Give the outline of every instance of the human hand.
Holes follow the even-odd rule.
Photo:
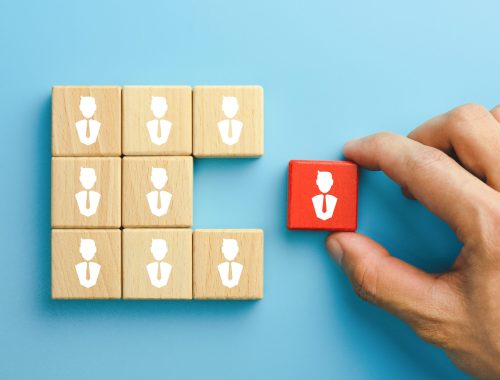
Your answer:
[[[404,194],[419,201],[453,229],[463,246],[455,262],[449,272],[437,274],[427,273],[390,255],[386,249],[368,237],[355,233],[333,233],[327,240],[327,246],[332,256],[342,267],[350,279],[357,294],[362,298],[384,308],[409,324],[421,338],[442,348],[458,367],[476,377],[485,379],[500,378],[500,105],[490,112],[480,105],[468,104],[432,119],[410,133],[409,138],[389,133],[381,133],[349,142],[344,146],[344,153],[347,158],[370,170],[381,170],[402,187]]]

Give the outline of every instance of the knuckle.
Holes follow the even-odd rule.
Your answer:
[[[464,332],[463,326],[468,324],[466,306],[461,292],[459,282],[452,286],[453,280],[443,288],[438,289],[434,286],[427,292],[427,298],[429,301],[418,314],[414,315],[410,323],[418,335],[427,342],[434,344],[446,349],[455,349],[459,344]]]
[[[443,323],[436,321],[427,321],[415,327],[416,333],[424,340],[432,344],[439,346],[443,348],[450,348],[454,347],[453,340],[454,335],[450,330],[445,323]]]
[[[465,122],[469,122],[477,120],[486,117],[490,112],[483,106],[479,104],[475,103],[469,103],[458,107],[448,112],[448,116],[450,120],[452,126],[455,127]]]
[[[450,158],[443,152],[437,149],[432,148],[428,147],[422,147],[420,154],[408,156],[406,164],[410,172],[417,171],[427,170],[432,167],[448,161]]]
[[[375,152],[381,154],[391,147],[396,145],[403,137],[394,133],[390,132],[381,132],[372,136],[371,144]]]
[[[391,132],[380,132],[374,135],[373,136],[373,142],[378,145],[384,145],[391,142],[392,141],[399,136]]]
[[[500,104],[498,104],[490,111],[493,116],[500,122]]]
[[[354,290],[358,297],[365,301],[372,303],[376,303],[377,297],[377,282],[378,272],[371,267],[367,262],[363,262],[354,269],[353,276],[353,286]]]
[[[473,217],[476,222],[475,223],[478,229],[478,237],[476,240],[477,246],[488,256],[496,262],[500,260],[499,256],[500,250],[500,235],[498,232],[498,227],[500,224],[500,197],[496,200],[498,201],[479,205],[474,210]]]
[[[500,234],[498,234],[498,226],[500,226],[500,196],[497,196],[497,194],[493,194],[495,195],[495,199],[488,200],[492,203],[490,203],[487,201],[482,209],[486,211],[488,216],[484,221],[484,225],[490,228],[494,234],[497,239],[497,242],[500,241]]]

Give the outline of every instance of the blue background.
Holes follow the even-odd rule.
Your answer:
[[[1,206],[0,369],[1,379],[182,378],[254,379],[258,378],[317,379],[423,379],[464,378],[439,350],[419,340],[407,326],[385,312],[357,299],[343,273],[329,258],[323,246],[326,233],[286,231],[286,186],[287,164],[289,159],[339,159],[343,142],[353,137],[386,129],[405,134],[421,122],[462,103],[473,101],[492,107],[498,100],[500,56],[499,1],[420,1],[411,3],[394,0],[362,1],[153,1],[146,0],[134,5],[121,1],[0,1]],[[266,235],[265,270],[265,299],[259,302],[52,301],[50,297],[50,224],[51,86],[55,84],[259,84],[265,88],[266,155],[260,159],[198,160],[195,165],[195,228],[264,228]],[[395,185],[380,173],[361,173],[359,230],[386,245],[394,254],[428,270],[445,270],[460,248],[449,228],[415,202],[404,199]]]

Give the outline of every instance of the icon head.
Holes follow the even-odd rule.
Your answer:
[[[167,101],[165,97],[162,97],[152,96],[151,101],[151,111],[152,111],[155,118],[159,119],[163,117],[166,113],[168,109],[168,105]]]
[[[329,192],[332,187],[334,183],[333,177],[331,172],[321,171],[317,171],[317,176],[316,183],[320,191],[325,194]]]
[[[80,99],[80,103],[79,107],[81,112],[84,117],[88,119],[92,117],[94,114],[96,110],[96,104],[95,99],[94,97],[86,96],[81,96]]]
[[[86,190],[90,190],[95,184],[97,179],[95,171],[93,168],[89,168],[81,167],[80,172],[80,182],[82,185]]]
[[[236,97],[228,96],[230,97],[223,96],[222,105],[222,111],[224,112],[225,116],[231,119],[235,117],[239,109],[239,106],[238,101]]]
[[[81,240],[80,238],[80,252],[82,256],[82,257],[85,261],[89,261],[93,259],[95,255],[96,251],[96,247],[95,242],[93,239],[86,239],[82,238]]]
[[[236,239],[223,239],[223,243],[221,249],[222,252],[226,260],[231,261],[233,261],[236,257],[239,251],[238,243]]]
[[[168,246],[166,240],[162,239],[152,239],[151,245],[150,249],[153,256],[156,261],[162,261],[165,257],[168,251]]]
[[[154,187],[158,190],[159,190],[163,189],[168,181],[168,177],[166,169],[162,168],[156,168],[152,167],[151,181]]]

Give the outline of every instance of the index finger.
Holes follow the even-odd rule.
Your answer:
[[[381,170],[402,187],[407,188],[414,197],[439,217],[447,222],[456,233],[461,241],[476,229],[481,216],[478,211],[487,201],[489,187],[464,169],[444,153],[436,149],[399,135],[388,133],[381,133],[348,142],[344,147],[345,157],[371,170]]]

